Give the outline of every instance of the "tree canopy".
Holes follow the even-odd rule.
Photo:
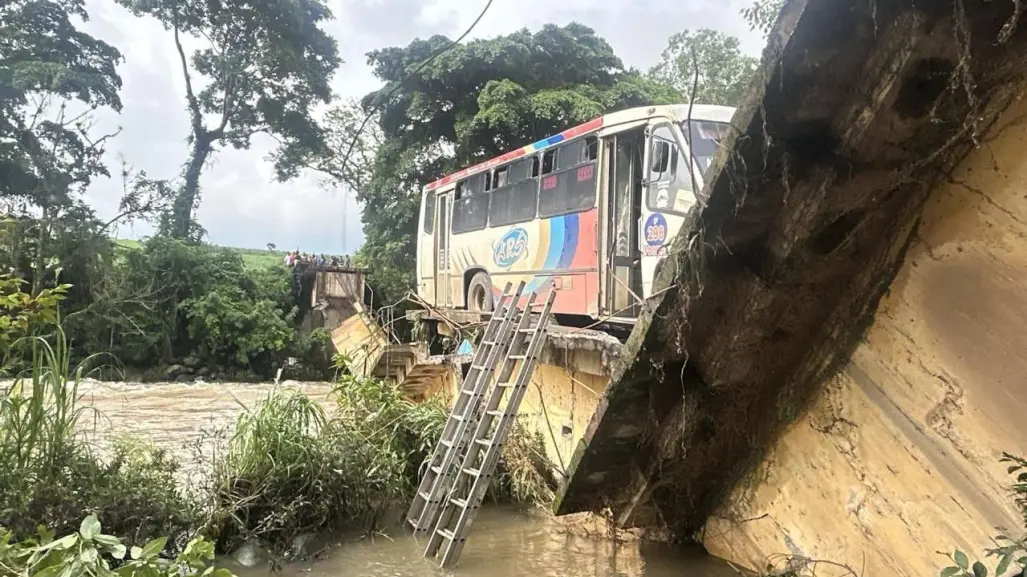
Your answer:
[[[242,149],[248,148],[254,135],[260,133],[272,134],[280,144],[273,155],[280,179],[296,175],[296,159],[308,150],[320,151],[324,145],[319,127],[311,115],[311,107],[331,101],[330,80],[340,62],[336,41],[319,27],[332,17],[322,0],[273,0],[264,2],[207,0],[117,0],[136,14],[153,16],[168,30],[172,32],[186,86],[186,103],[189,114],[192,149],[183,174],[184,180],[171,216],[170,233],[179,238],[190,236],[193,211],[198,200],[200,176],[206,161],[220,144]],[[187,58],[181,35],[189,35],[206,44]]]
[[[673,35],[662,54],[660,63],[651,69],[649,74],[652,79],[669,84],[687,97],[691,97],[694,88],[694,101],[700,104],[737,105],[755,70],[758,63],[757,59],[741,53],[739,39],[711,29],[702,29],[695,31],[684,31]]]
[[[418,66],[452,42],[442,35],[368,53],[368,62],[385,86],[362,99],[365,111],[377,110],[382,140],[376,152],[369,182],[356,193],[363,206],[365,242],[360,255],[372,269],[372,280],[393,300],[413,286],[415,234],[421,187],[444,174],[526,144],[611,111],[650,104],[680,102],[682,97],[676,90],[626,68],[609,44],[590,28],[576,23],[565,26],[547,25],[535,33],[525,29],[502,37],[472,41],[447,50],[414,75]]]

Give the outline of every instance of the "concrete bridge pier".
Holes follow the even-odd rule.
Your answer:
[[[1021,319],[1025,295],[1015,290],[1023,269],[1022,190],[999,195],[1010,182],[967,163],[998,163],[1001,127],[1019,121],[1011,109],[1027,86],[1027,24],[1014,2],[791,0],[771,35],[761,68],[734,120],[734,132],[716,161],[705,204],[693,213],[658,274],[655,290],[666,288],[644,311],[570,465],[570,476],[557,505],[558,514],[610,508],[621,525],[666,527],[678,538],[702,540],[729,558],[757,567],[767,554],[790,553],[843,561],[859,568],[864,554],[870,559],[865,574],[924,575],[944,564],[934,551],[957,545],[976,552],[988,545],[985,528],[992,522],[1014,520],[1002,494],[998,446],[1027,451],[1022,408],[1024,351],[997,321]],[[960,202],[973,202],[976,216],[935,224],[933,241],[925,239],[930,211],[955,177],[964,183],[944,201],[952,212]],[[754,474],[776,466],[775,455],[789,463],[771,482]],[[833,536],[832,527],[850,524],[849,542]],[[958,418],[978,402],[972,422]],[[872,472],[852,465],[861,454]],[[873,437],[859,444],[860,427]],[[904,472],[917,490],[904,489]],[[1004,170],[1018,171],[1011,159]]]

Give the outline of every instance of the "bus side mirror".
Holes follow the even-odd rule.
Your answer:
[[[668,167],[670,155],[670,144],[665,141],[657,140],[653,142],[651,168],[651,173],[662,173],[666,171]]]

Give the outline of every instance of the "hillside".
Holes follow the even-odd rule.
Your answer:
[[[265,268],[269,265],[282,264],[285,255],[285,251],[273,251],[264,249],[260,249],[229,247],[223,247],[235,251],[240,254],[247,269],[255,270]],[[114,239],[116,244],[121,247],[129,249],[137,250],[141,248],[141,244],[139,240],[125,239]]]

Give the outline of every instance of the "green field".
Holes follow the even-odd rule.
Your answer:
[[[259,249],[228,247],[223,247],[234,251],[240,254],[243,260],[245,267],[249,269],[262,269],[269,265],[282,264],[285,255],[285,251],[272,251],[264,249]],[[138,240],[124,239],[114,239],[115,243],[119,246],[129,249],[137,249],[141,248],[141,244]]]

